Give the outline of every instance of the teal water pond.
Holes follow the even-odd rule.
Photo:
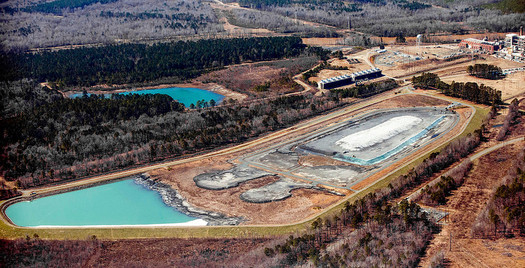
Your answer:
[[[125,92],[113,94],[120,94],[124,95],[133,94],[163,94],[168,95],[174,99],[188,107],[192,104],[196,105],[195,104],[199,101],[203,100],[207,102],[213,99],[217,104],[224,99],[224,96],[213,92],[201,89],[195,88],[189,88],[169,87],[171,88],[151,89]],[[72,98],[77,98],[82,96],[82,93],[69,95]],[[112,94],[105,94],[106,96],[110,96]]]
[[[18,202],[7,207],[6,214],[14,224],[25,227],[48,226],[81,226],[104,225],[137,225],[160,224],[188,223],[197,219],[186,215],[165,204],[158,192],[146,188],[138,184],[132,179],[128,179],[112,183],[35,199],[32,201]]]

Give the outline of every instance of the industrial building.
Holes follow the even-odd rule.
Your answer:
[[[506,35],[505,44],[506,49],[512,53],[516,53],[525,52],[525,34],[524,36],[522,32],[521,35],[513,34],[508,34]]]
[[[523,31],[523,27],[520,27],[520,31],[519,34],[507,34],[505,40],[505,49],[501,50],[496,56],[519,62],[525,62],[525,36]]]
[[[498,41],[492,42],[485,40],[476,39],[472,38],[468,38],[463,40],[462,40],[459,45],[461,47],[479,51],[492,54],[493,53],[498,50],[502,48],[502,44]]]
[[[520,27],[520,31],[518,36],[518,34],[507,34],[505,40],[505,48],[509,49],[513,53],[525,52],[525,36],[523,32],[523,27]]]
[[[523,27],[520,27],[519,34],[511,33],[513,34],[507,34],[505,40],[491,42],[486,39],[482,40],[472,38],[468,38],[461,41],[459,45],[460,47],[475,50],[486,53],[493,54],[495,53],[495,56],[512,60],[520,62],[525,62],[525,36],[523,31]]]
[[[352,84],[359,81],[363,81],[372,79],[383,76],[379,68],[375,68],[357,72],[353,73],[349,75],[344,75],[330,78],[322,80],[317,84],[320,89],[330,89],[339,87]]]

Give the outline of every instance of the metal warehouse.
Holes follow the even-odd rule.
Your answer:
[[[378,68],[370,69],[358,72],[353,73],[349,75],[344,75],[330,78],[322,80],[317,84],[320,89],[330,89],[339,87],[351,84],[358,81],[367,80],[375,78],[382,76],[381,70]]]

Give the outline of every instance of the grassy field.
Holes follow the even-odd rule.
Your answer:
[[[94,235],[98,238],[103,239],[123,239],[146,238],[158,238],[162,237],[169,238],[218,238],[241,237],[253,238],[254,237],[268,237],[300,232],[310,228],[311,223],[315,218],[330,216],[340,211],[346,201],[353,202],[373,191],[387,186],[394,178],[406,173],[412,168],[424,161],[431,153],[440,151],[449,143],[445,143],[437,148],[428,152],[397,171],[372,185],[362,191],[343,200],[320,214],[301,223],[287,225],[265,226],[220,226],[198,227],[165,227],[109,228],[48,228],[42,229],[15,227],[11,226],[0,220],[0,237],[8,239],[22,238],[28,236],[32,237],[36,234],[43,239],[88,239]],[[462,137],[471,133],[480,127],[490,109],[474,106],[476,111],[470,123],[458,137]]]

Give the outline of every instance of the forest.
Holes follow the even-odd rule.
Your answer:
[[[501,91],[495,89],[491,87],[471,82],[463,83],[457,83],[453,81],[451,84],[448,84],[440,80],[440,79],[436,74],[430,73],[423,73],[422,75],[413,77],[412,81],[415,87],[426,89],[435,89],[440,91],[445,95],[459,98],[478,103],[487,105],[500,104],[502,103],[501,96]]]
[[[45,87],[40,86],[35,80],[23,79],[18,81],[8,82],[4,81],[0,83],[0,120],[16,116],[42,105],[48,103],[61,99],[62,95],[55,90]]]
[[[525,20],[525,14],[521,13],[505,12],[485,6],[487,2],[483,0],[471,1],[467,0],[449,1],[432,1],[428,0],[416,1],[394,0],[357,0],[349,2],[345,1],[322,1],[300,0],[295,1],[287,0],[278,1],[258,0],[242,0],[238,2],[244,6],[277,13],[292,18],[296,16],[301,19],[342,28],[352,28],[358,31],[379,36],[387,36],[394,37],[402,34],[406,36],[415,36],[419,34],[446,33],[465,33],[473,30],[478,31],[500,32],[517,31],[519,26],[513,22]]]
[[[0,5],[0,11],[5,21],[3,29],[0,34],[3,40],[1,49],[9,51],[26,51],[33,48],[93,44],[114,44],[122,42],[131,42],[193,38],[206,38],[229,37],[230,32],[226,30],[219,19],[222,9],[213,8],[209,2],[204,0],[176,0],[167,2],[160,0],[139,1],[129,0],[57,0],[48,2],[28,1],[11,1]],[[525,21],[525,15],[520,0],[505,0],[494,4],[484,0],[458,0],[454,1],[432,0],[409,1],[405,0],[356,0],[352,1],[300,0],[239,0],[240,5],[255,9],[233,9],[226,12],[227,19],[232,24],[250,28],[255,27],[263,27],[275,32],[303,36],[336,36],[335,28],[344,29],[353,29],[362,33],[380,36],[409,36],[451,33],[458,34],[474,32],[506,32],[517,31],[519,27],[517,21]],[[316,25],[296,21],[295,18],[320,24]],[[238,37],[244,33],[234,33]],[[224,2],[235,2],[230,0]]]
[[[9,51],[25,51],[35,48],[43,48],[59,46],[82,45],[99,45],[116,44],[124,42],[140,42],[160,40],[178,40],[196,37],[228,37],[226,32],[208,3],[198,0],[173,0],[168,2],[161,0],[150,0],[146,1],[124,0],[113,1],[109,0],[82,0],[64,1],[60,0],[42,3],[32,0],[26,1],[9,1],[0,6],[0,12],[4,21],[0,36],[3,40],[1,49]],[[43,8],[49,11],[57,10],[62,15],[58,16],[53,13],[37,12],[29,12],[25,10],[37,7]],[[76,4],[93,3],[82,7],[73,8]],[[68,7],[60,9],[57,5],[63,3]],[[120,14],[129,14],[129,18],[118,16]],[[112,13],[117,16],[108,15]]]
[[[323,220],[319,218],[312,223],[313,234],[306,234],[298,237],[290,236],[283,244],[279,244],[272,248],[266,248],[265,253],[270,257],[277,253],[285,255],[280,264],[286,266],[306,264],[309,260],[316,267],[371,267],[383,265],[393,267],[416,267],[420,257],[425,249],[427,242],[437,230],[437,225],[429,219],[425,212],[417,204],[404,201],[398,204],[390,204],[384,199],[370,195],[352,204],[346,203],[340,214]],[[346,237],[339,246],[335,246],[329,250],[325,248],[338,237]]]
[[[303,52],[306,47],[298,37],[261,37],[256,38],[215,39],[192,41],[183,41],[164,43],[157,43],[152,45],[140,44],[125,44],[94,47],[85,47],[51,52],[31,53],[10,53],[3,57],[1,66],[6,66],[7,70],[2,78],[9,80],[16,80],[24,78],[31,78],[41,81],[55,82],[59,85],[68,86],[90,86],[102,84],[120,84],[158,81],[165,78],[169,78],[173,81],[181,81],[193,78],[207,71],[242,62],[278,59],[297,56]]]

